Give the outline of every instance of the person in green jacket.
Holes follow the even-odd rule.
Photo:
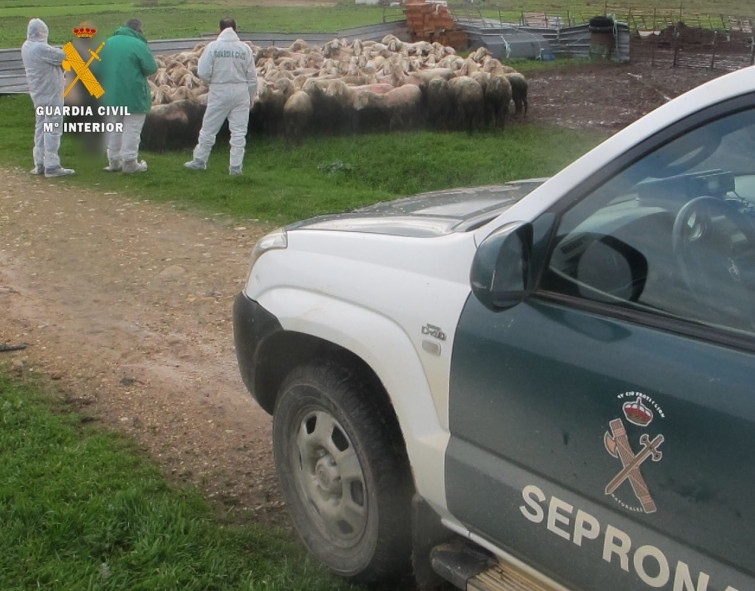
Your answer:
[[[142,21],[132,17],[108,39],[99,55],[101,59],[97,69],[105,93],[101,99],[110,111],[105,122],[115,124],[109,127],[123,130],[109,132],[107,138],[107,148],[108,166],[103,170],[113,172],[121,170],[125,173],[142,172],[147,171],[147,162],[138,160],[138,154],[141,132],[147,114],[150,110],[152,101],[147,77],[157,72],[157,64],[143,34]]]

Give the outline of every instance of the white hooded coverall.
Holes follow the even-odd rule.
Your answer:
[[[64,77],[62,62],[66,57],[65,52],[48,44],[49,29],[41,19],[35,18],[30,20],[27,29],[27,40],[22,44],[21,52],[26,74],[28,89],[35,108],[36,117],[33,156],[36,169],[54,170],[60,167],[59,150],[63,127],[62,111],[58,109],[58,115],[54,115],[55,107],[63,107]],[[39,107],[42,113],[36,113]],[[46,123],[48,131],[45,131]]]
[[[216,135],[227,118],[231,135],[230,144],[230,168],[242,167],[244,155],[251,100],[257,93],[257,76],[253,53],[250,47],[241,41],[233,28],[226,28],[221,32],[216,40],[207,45],[199,60],[197,72],[198,76],[210,85],[207,106],[197,144],[193,154],[194,161],[206,163],[216,140]]]

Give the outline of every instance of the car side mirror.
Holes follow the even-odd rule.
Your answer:
[[[533,239],[533,230],[531,224],[523,222],[512,222],[495,231],[480,244],[473,259],[470,274],[470,282],[473,295],[488,309],[495,311],[509,308],[515,306],[526,298],[531,288],[531,271],[530,267]]]

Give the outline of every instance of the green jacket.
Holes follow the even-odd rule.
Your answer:
[[[157,72],[157,65],[145,38],[142,34],[128,27],[121,27],[108,40],[99,54],[100,58],[96,72],[105,92],[101,99],[107,106],[127,106],[130,113],[145,113],[150,111],[152,100],[147,77]]]

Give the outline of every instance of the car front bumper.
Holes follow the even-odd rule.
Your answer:
[[[277,318],[258,303],[241,292],[236,297],[233,308],[233,328],[235,347],[241,377],[248,391],[266,411],[272,412],[258,395],[260,383],[259,367],[263,348],[266,341],[283,330]]]

